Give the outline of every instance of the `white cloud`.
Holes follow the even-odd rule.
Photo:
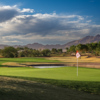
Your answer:
[[[31,43],[35,42],[44,43],[45,40],[45,43],[66,43],[66,42],[78,39],[87,35],[94,34],[98,34],[100,31],[100,25],[94,25],[90,24],[91,20],[86,20],[86,18],[82,16],[78,15],[59,15],[55,13],[47,14],[47,13],[45,14],[39,13],[31,15],[26,15],[23,13],[33,13],[34,11],[34,9],[24,8],[22,10],[17,7],[17,5],[13,5],[15,6],[1,6],[0,9],[0,35],[1,39],[0,42],[3,43],[15,44],[19,43],[24,44]],[[5,19],[2,19],[2,15],[3,17]]]
[[[19,43],[19,41],[2,41],[5,43]]]
[[[27,8],[29,9],[23,8],[24,9],[20,12],[28,12],[32,13],[35,12],[34,9],[31,9]]]
[[[8,9],[18,9],[17,6],[18,5],[13,5],[15,6],[0,6],[0,11]]]

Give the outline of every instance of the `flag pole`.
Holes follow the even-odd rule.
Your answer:
[[[81,56],[78,51],[76,51],[76,55],[77,61],[77,77],[78,75],[78,58]]]
[[[78,57],[77,59],[77,77],[78,75]]]

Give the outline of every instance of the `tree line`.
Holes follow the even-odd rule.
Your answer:
[[[7,47],[5,47],[5,48],[0,50],[0,54],[4,57],[10,58],[23,57],[50,57],[52,53],[53,54],[62,53],[62,49],[58,49],[54,48],[52,50],[46,49],[41,50],[31,49],[27,47],[19,47],[15,48],[11,46]]]
[[[70,48],[65,48],[67,49],[67,53],[76,53],[77,49],[80,53],[91,53],[91,54],[96,56],[100,56],[100,42],[96,43],[91,43],[83,44],[79,44],[75,46],[75,45],[70,46]]]
[[[58,55],[59,55],[63,53],[63,50],[61,49],[52,48],[52,50],[46,49],[41,50],[31,49],[27,47],[19,47],[15,48],[11,46],[7,47],[3,48],[5,49],[0,49],[0,55],[3,55],[1,56],[9,58],[12,57],[10,58],[23,57],[49,57],[53,55],[51,54]],[[76,45],[73,45],[68,48],[66,48],[66,54],[65,52],[66,56],[68,54],[76,53],[77,49],[80,53],[86,54],[87,53],[91,53],[91,55],[100,56],[100,42],[96,43],[92,43],[84,44],[79,44],[75,46]]]

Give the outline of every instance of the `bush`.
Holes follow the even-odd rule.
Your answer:
[[[5,47],[2,51],[2,55],[5,57],[10,58],[14,58],[18,56],[18,54],[17,50],[13,47]]]

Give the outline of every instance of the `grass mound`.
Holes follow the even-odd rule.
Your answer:
[[[74,90],[66,88],[64,88],[52,85],[41,83],[33,81],[26,80],[22,79],[11,78],[5,77],[0,77],[0,99],[3,100],[99,100],[99,96],[98,95],[94,95],[82,92],[81,92]]]
[[[21,78],[30,80],[34,81],[34,80],[39,82],[43,82],[51,84],[62,87],[70,88],[79,90],[80,91],[84,91],[90,93],[96,94],[100,94],[100,69],[96,69],[84,68],[79,68],[79,75],[77,78],[76,71],[76,67],[70,67],[54,68],[48,68],[42,69],[22,67],[16,67],[12,68],[8,67],[10,68],[0,68],[0,75],[5,76]]]

